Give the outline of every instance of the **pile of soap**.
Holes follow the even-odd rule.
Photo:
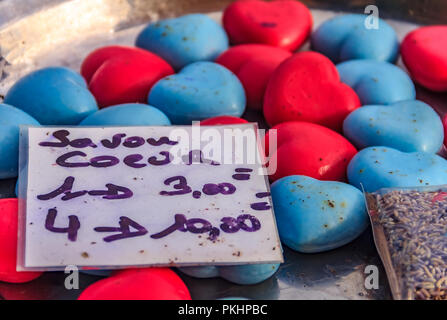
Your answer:
[[[265,137],[266,157],[278,167],[270,176],[273,204],[282,243],[296,251],[310,253],[335,249],[354,240],[368,227],[369,222],[361,189],[371,192],[384,187],[403,187],[447,184],[447,161],[437,154],[443,146],[446,123],[429,105],[416,99],[415,82],[432,91],[447,91],[447,26],[422,27],[409,33],[400,45],[394,29],[380,18],[377,29],[367,28],[363,14],[339,15],[323,23],[314,31],[311,11],[298,1],[274,1],[246,0],[233,2],[225,9],[221,25],[204,14],[191,14],[176,18],[161,20],[147,25],[136,38],[134,47],[110,46],[99,48],[85,56],[79,72],[62,67],[51,67],[37,70],[20,79],[7,93],[0,107],[0,179],[17,177],[19,125],[77,125],[81,126],[186,125],[198,120],[204,125],[245,123],[241,117],[247,108],[260,112],[277,136],[276,146],[269,148],[270,130]],[[86,288],[80,299],[190,299],[188,290],[179,277],[168,268],[118,271]],[[0,204],[0,238],[7,249],[0,252],[0,281],[25,282],[37,278],[41,273],[16,272],[17,199],[1,199]],[[238,266],[189,267],[179,269],[186,275],[202,278],[219,277],[238,284],[254,284],[270,278],[279,268],[277,264]],[[395,64],[400,54],[409,73]],[[308,39],[311,45],[311,51],[299,51]]]

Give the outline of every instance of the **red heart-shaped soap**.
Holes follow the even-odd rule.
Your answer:
[[[252,43],[258,43],[270,45],[283,48],[292,51],[296,49],[306,40],[310,33],[312,28],[312,16],[309,9],[300,2],[287,0],[267,2],[255,0],[242,0],[234,2],[227,7],[223,15],[223,24],[226,31],[229,36],[231,43],[235,44]]]
[[[84,290],[77,300],[191,300],[190,294],[186,286],[178,275],[169,268],[139,268],[122,270],[113,273],[110,277],[95,282]]]
[[[157,81],[166,76],[174,73],[174,71],[168,63],[158,56],[148,51],[139,48],[119,46],[109,46],[95,50],[86,57],[81,66],[81,73],[89,84],[89,88],[97,100],[99,107],[105,107],[118,104],[139,102],[146,103],[148,93],[151,88]]]
[[[270,179],[274,181],[280,178],[291,175],[304,175],[321,180],[346,181],[346,169],[348,164],[351,159],[357,152],[355,148],[348,140],[338,133],[330,129],[313,123],[292,121],[290,122],[285,122],[271,128],[267,133],[265,137],[265,146],[266,154],[270,156],[269,161],[269,165],[270,169],[276,165],[276,171],[270,175]],[[272,130],[276,130],[276,149],[270,138],[273,132]]]
[[[284,60],[292,55],[289,51],[279,48],[267,45],[257,44],[244,44],[240,45],[234,46],[224,52],[216,59],[216,63],[223,65],[234,73],[237,74],[244,65],[252,60],[257,59],[261,59],[265,58],[280,61]]]
[[[17,247],[18,225],[18,200],[14,198],[9,198],[7,199],[0,199],[0,281],[14,283],[21,283],[28,282],[35,279],[41,275],[41,272],[16,272],[17,256]]]
[[[419,28],[409,33],[404,39],[401,45],[401,53],[403,60],[413,79],[422,86],[434,91],[447,91],[447,25],[438,25],[436,26],[428,26]]]
[[[269,80],[273,72],[283,61],[292,55],[289,51],[279,48],[266,45],[252,44],[246,44],[233,47],[221,54],[216,60],[216,62],[223,65],[232,71],[237,75],[244,87],[246,93],[247,103],[247,107],[254,109],[262,109],[263,98]]]
[[[205,126],[224,125],[237,124],[241,124],[248,123],[248,121],[244,119],[238,117],[230,116],[216,116],[218,117],[209,118],[201,121],[200,124],[201,125]]]
[[[322,125],[341,132],[343,121],[348,114],[360,106],[360,100],[353,89],[341,82],[337,69],[329,59],[317,52],[302,52],[294,55],[285,61],[275,70],[270,78],[265,94],[263,111],[266,120],[271,126],[287,121],[306,121]]]

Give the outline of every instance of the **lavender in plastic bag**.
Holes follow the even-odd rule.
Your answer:
[[[447,300],[447,192],[443,192],[444,187],[429,187],[413,189],[382,189],[377,192],[366,194],[367,203],[373,228],[376,245],[385,268],[393,295],[395,299]]]

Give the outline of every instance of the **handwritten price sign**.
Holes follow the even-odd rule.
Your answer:
[[[245,139],[241,147],[224,139],[233,133],[235,137],[242,132],[256,138],[257,127],[253,124],[207,127],[190,126],[150,127],[109,127],[105,128],[83,127],[32,127],[22,132],[21,153],[20,204],[19,261],[18,268],[24,270],[57,270],[69,265],[88,268],[114,268],[149,265],[213,265],[282,262],[282,254],[274,218],[265,170],[259,161],[247,161],[249,150],[255,150],[257,160],[261,157],[256,142]],[[209,129],[214,136],[224,140],[212,153],[202,139]],[[202,131],[198,136],[196,130]]]

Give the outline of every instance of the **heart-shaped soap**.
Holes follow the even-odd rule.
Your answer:
[[[381,188],[400,187],[417,187],[422,186],[447,184],[447,160],[435,154],[423,152],[419,152],[405,153],[392,148],[376,146],[378,147],[369,147],[362,150],[353,158],[349,164],[347,172],[349,183],[359,188],[363,187],[366,192],[374,192]]]
[[[173,124],[190,124],[195,120],[200,120],[221,115],[226,115],[240,117],[244,111],[245,107],[245,94],[242,85],[238,79],[231,71],[216,63],[210,62],[196,62],[185,67],[177,74],[166,77],[156,83],[149,93],[148,103],[163,111],[169,118]]]
[[[218,117],[209,118],[201,121],[200,124],[201,125],[205,126],[222,125],[237,124],[241,124],[248,123],[248,121],[244,119],[238,117],[230,116],[216,116]]]
[[[283,48],[292,51],[298,48],[307,38],[311,32],[312,24],[312,16],[308,8],[298,1],[277,1],[267,2],[256,0],[246,0],[244,1],[236,1],[231,4],[225,9],[223,17],[223,25],[229,36],[230,40],[233,44],[254,43],[266,44]]]
[[[252,264],[250,265],[220,266],[187,267],[179,268],[180,271],[190,276],[198,278],[211,278],[220,277],[231,282],[242,285],[250,285],[259,283],[269,278],[275,274],[279,267],[279,264]]]
[[[359,149],[371,146],[384,146],[393,148],[405,152],[414,152],[419,151],[435,153],[439,151],[443,143],[443,126],[440,118],[436,112],[428,105],[423,102],[415,100],[409,100],[396,103],[388,106],[374,105],[364,106],[354,111],[345,119],[343,129],[344,135]]]
[[[371,59],[381,61],[395,62],[398,56],[399,50],[399,44],[397,36],[393,28],[382,19],[377,18],[377,28],[371,27],[366,23],[368,17],[362,14],[348,14],[338,16],[323,22],[313,34],[311,40],[313,49],[323,54],[328,57],[335,63],[348,60],[359,59]]]
[[[291,56],[290,52],[281,48],[258,44],[246,44],[232,47],[220,55],[216,60],[216,62],[225,66],[237,75],[244,87],[247,99],[247,107],[258,110],[262,108],[264,94],[269,80],[273,72],[283,61]]]
[[[146,28],[141,31],[136,40],[136,46],[150,51],[158,55],[167,61],[177,70],[191,63],[199,61],[213,61],[217,56],[228,48],[228,38],[223,28],[215,21],[209,17],[203,14],[191,14],[175,18],[162,20],[154,23],[150,23]]]
[[[0,179],[12,178],[17,176],[18,172],[19,141],[19,125],[29,125],[38,126],[39,124],[37,120],[21,110],[5,104],[0,104],[0,153],[2,156],[0,159]]]
[[[350,160],[357,152],[354,146],[340,134],[325,127],[312,123],[291,121],[280,124],[270,129],[265,136],[265,144],[266,154],[270,156],[269,161],[270,170],[276,166],[276,171],[269,177],[273,181],[291,175],[306,175],[321,180],[335,180],[344,181],[346,177],[346,168]],[[276,133],[276,142],[272,137],[272,133]]]
[[[215,62],[220,64],[224,66],[230,70],[234,73],[237,74],[244,65],[252,60],[260,58],[264,58],[283,61],[284,60],[292,55],[292,53],[286,50],[268,45],[258,44],[244,44],[240,45],[237,45],[230,48],[224,52],[217,58]]]
[[[343,119],[352,111],[360,106],[360,102],[356,94],[348,85],[341,83],[337,70],[331,61],[321,54],[314,52],[303,52],[294,55],[282,63],[272,74],[265,93],[263,110],[266,121],[272,126],[282,122],[291,121],[305,121],[320,124],[341,132]]]
[[[347,244],[359,236],[366,228],[369,222],[362,192],[353,186],[341,182],[321,181],[305,176],[293,175],[282,178],[271,185],[271,189],[275,215],[281,240],[287,246],[297,251],[308,253],[327,251]]]
[[[23,77],[12,86],[5,96],[4,103],[11,105],[22,110],[30,115],[43,125],[76,125],[84,118],[98,109],[94,96],[90,93],[82,76],[70,69],[63,67],[49,67],[34,71]]]
[[[18,223],[18,200],[10,198],[0,199],[0,241],[1,245],[0,256],[0,282],[22,283],[31,281],[39,277],[42,273],[40,272],[20,272],[16,271],[17,259],[17,245]]]
[[[105,107],[125,103],[146,102],[148,92],[155,82],[163,77],[173,73],[173,69],[168,63],[158,56],[150,52],[138,48],[121,46],[106,46],[98,49],[89,54],[84,60],[81,67],[81,73],[89,84],[89,88],[95,97],[100,107]]]
[[[112,106],[100,110],[92,114],[83,120],[79,125],[82,126],[150,126],[171,125],[170,121],[166,115],[163,112],[156,108],[145,104],[122,104],[120,105]]]
[[[178,275],[169,268],[139,268],[137,269],[129,269],[116,272],[109,277],[95,282],[84,290],[77,300],[190,300],[191,298],[188,289]]]
[[[436,91],[447,91],[447,25],[430,26],[421,27],[407,34],[401,45],[401,50],[402,58],[414,81],[429,89]]]
[[[406,100],[414,100],[416,97],[415,87],[409,76],[400,68],[390,63],[372,60],[352,60],[338,64],[337,67],[342,81],[354,89],[358,95],[363,105],[374,104],[380,104],[384,105]]]

